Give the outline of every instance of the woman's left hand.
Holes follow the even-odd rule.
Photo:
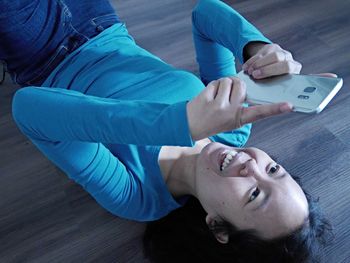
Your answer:
[[[288,73],[299,74],[302,67],[301,63],[294,60],[291,53],[283,49],[277,44],[265,44],[259,51],[243,64],[243,70],[256,79],[261,79],[269,77]]]

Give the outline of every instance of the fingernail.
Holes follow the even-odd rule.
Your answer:
[[[261,74],[261,70],[254,70],[253,73],[254,78],[255,77],[259,77]]]
[[[249,70],[248,71],[248,72],[250,76],[253,72],[255,70],[251,67],[247,69]]]
[[[292,110],[293,106],[289,103],[284,103],[286,104],[282,104],[280,107],[280,111],[283,112],[288,112]]]

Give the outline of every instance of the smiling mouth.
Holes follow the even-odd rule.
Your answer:
[[[228,166],[236,160],[240,154],[241,153],[233,150],[226,150],[220,155],[219,164],[220,171],[224,171],[227,166]]]

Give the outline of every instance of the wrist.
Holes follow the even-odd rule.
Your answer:
[[[265,42],[259,41],[251,41],[244,46],[243,51],[243,56],[244,62],[245,62],[258,53],[260,49],[262,49],[265,45],[270,44]]]
[[[197,141],[201,139],[199,137],[198,135],[199,131],[196,129],[195,120],[193,116],[192,107],[191,101],[188,101],[186,105],[186,110],[188,123],[189,129],[191,136],[191,137],[193,141]]]

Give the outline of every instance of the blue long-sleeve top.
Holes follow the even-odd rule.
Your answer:
[[[19,90],[14,97],[13,106],[13,116],[19,127],[41,151],[71,178],[81,185],[104,207],[112,213],[125,218],[142,221],[154,220],[164,216],[184,203],[180,200],[175,200],[168,190],[162,176],[158,162],[158,156],[162,145],[193,146],[195,142],[191,138],[186,112],[186,103],[200,93],[204,86],[197,77],[187,72],[177,70],[135,44],[123,24],[116,24],[90,40],[66,58],[51,74],[41,87],[29,87]],[[228,131],[210,137],[211,140],[239,147],[244,145],[249,135],[249,129],[242,129],[235,132]],[[244,37],[240,41],[258,40],[269,41],[261,35],[255,34],[248,38]]]

